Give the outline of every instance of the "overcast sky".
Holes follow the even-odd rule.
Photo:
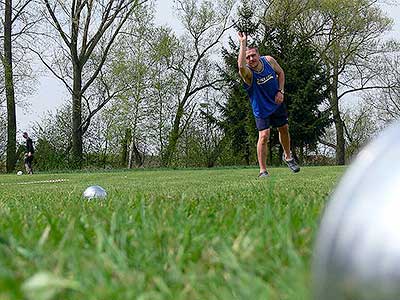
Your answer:
[[[35,121],[39,121],[48,111],[53,111],[63,103],[70,98],[65,86],[56,79],[52,77],[42,77],[36,91],[36,93],[26,100],[31,103],[31,107],[25,111],[20,108],[17,108],[17,130],[18,140],[23,131],[29,131]],[[158,0],[157,7],[156,22],[161,25],[167,24],[176,30],[178,34],[181,29],[179,22],[174,15],[172,11],[173,0]],[[395,38],[400,40],[400,1],[397,1],[398,3],[397,7],[391,6],[384,6],[383,8],[389,17],[393,18],[395,23],[392,32],[388,34],[388,37]]]

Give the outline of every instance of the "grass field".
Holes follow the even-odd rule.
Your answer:
[[[264,180],[256,180],[257,169],[250,168],[182,170],[147,170],[94,173],[39,174],[32,176],[0,175],[0,300],[21,299],[43,300],[52,299],[105,299],[109,300],[124,299],[156,300],[161,299],[291,299],[295,300],[310,299],[310,265],[313,243],[318,226],[320,215],[329,196],[345,169],[341,167],[309,167],[294,175],[286,168],[271,169],[272,177]],[[87,201],[82,198],[82,193],[89,185],[100,185],[108,191],[107,199]],[[65,181],[46,182],[61,179]]]

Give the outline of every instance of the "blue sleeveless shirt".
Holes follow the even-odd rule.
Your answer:
[[[279,106],[279,104],[275,103],[275,96],[279,88],[278,83],[277,76],[274,70],[266,58],[262,56],[260,59],[263,66],[262,70],[258,72],[250,68],[252,75],[252,81],[250,86],[245,83],[244,82],[244,86],[250,98],[251,103],[254,116],[257,118],[266,118],[272,114]]]

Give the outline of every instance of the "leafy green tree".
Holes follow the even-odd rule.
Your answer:
[[[230,23],[230,16],[234,1],[230,0],[225,0],[216,2],[212,1],[201,1],[199,4],[192,0],[176,0],[176,7],[184,28],[185,33],[176,51],[171,60],[167,60],[168,67],[176,71],[176,76],[181,79],[182,85],[181,91],[176,97],[176,108],[174,112],[173,120],[171,129],[168,135],[168,143],[163,154],[163,165],[170,165],[174,156],[179,139],[182,135],[187,127],[193,116],[196,106],[195,96],[209,88],[214,87],[223,80],[214,72],[215,66],[210,56],[212,52],[220,42],[226,31],[231,27]]]
[[[374,84],[374,78],[387,75],[376,71],[374,67],[377,59],[387,50],[382,41],[383,34],[390,29],[392,21],[385,15],[376,0],[322,0],[315,3],[315,6],[310,9],[309,28],[313,28],[314,32],[310,35],[323,65],[328,75],[329,99],[330,109],[332,113],[336,132],[336,164],[345,164],[345,130],[341,103],[346,95],[364,90],[383,88]]]
[[[120,139],[120,143],[126,143],[126,166],[129,168],[142,166],[150,148],[152,148],[153,153],[160,153],[168,133],[165,129],[165,125],[169,120],[169,114],[168,109],[170,100],[176,95],[176,87],[179,83],[172,74],[174,71],[168,70],[165,61],[161,58],[164,56],[169,57],[170,48],[173,43],[174,37],[169,29],[155,26],[153,22],[154,11],[148,7],[135,14],[136,19],[130,20],[128,28],[118,41],[114,52],[111,52],[109,59],[110,63],[105,66],[103,85],[110,91],[117,86],[124,87],[124,91],[118,94],[105,110],[113,122],[113,131]],[[149,36],[154,37],[149,40]],[[129,137],[127,141],[127,131]]]
[[[35,169],[43,171],[64,170],[69,168],[69,161],[65,152],[64,153],[55,147],[50,141],[43,139],[39,138],[35,143],[35,159],[34,163],[35,165]],[[20,160],[23,161],[23,153],[20,154]]]
[[[71,105],[67,104],[64,104],[54,112],[49,112],[39,121],[32,127],[33,134],[37,140],[36,149],[37,147],[35,154],[36,160],[41,166],[45,166],[45,169],[56,169],[70,167],[71,159],[69,155],[71,145],[70,141],[71,131]],[[43,152],[41,151],[41,147],[43,147]],[[50,161],[54,158],[56,158],[54,161]],[[42,159],[47,161],[43,162],[42,163]],[[63,164],[59,164],[61,160]]]
[[[376,120],[376,113],[367,105],[360,104],[357,108],[352,108],[347,111],[343,112],[343,119],[345,124],[346,152],[346,160],[349,160],[355,156],[360,150],[364,146],[381,130],[381,126]]]
[[[377,67],[381,69],[385,76],[381,76],[376,79],[376,85],[387,86],[386,89],[375,90],[364,93],[363,97],[364,101],[370,110],[376,112],[376,122],[382,125],[392,122],[392,121],[400,119],[400,57],[396,45],[394,53],[390,53],[382,57],[381,61],[377,61]]]
[[[223,95],[219,92],[207,91],[200,103],[200,109],[195,114],[194,119],[195,121],[190,123],[179,141],[178,148],[175,155],[177,159],[176,163],[180,165],[189,166],[206,167],[210,168],[215,166],[218,162],[224,146],[224,137],[223,132],[219,126],[214,121],[218,108],[216,104],[220,100]]]
[[[151,49],[152,69],[152,79],[150,95],[149,122],[153,126],[149,126],[150,137],[155,149],[155,153],[159,158],[159,165],[165,164],[167,151],[169,139],[169,135],[172,129],[174,117],[176,111],[179,104],[177,97],[181,92],[184,87],[183,85],[184,81],[181,74],[177,70],[170,67],[169,63],[177,53],[179,46],[179,40],[173,32],[171,28],[159,27],[154,32],[154,39],[155,43],[152,43]]]
[[[39,57],[54,75],[65,84],[72,97],[72,151],[75,167],[80,167],[82,162],[83,145],[82,141],[84,133],[90,123],[89,119],[84,120],[82,115],[83,109],[83,101],[87,100],[85,94],[92,84],[99,76],[117,37],[125,27],[127,21],[139,6],[145,4],[148,0],[124,0],[99,2],[95,1],[62,1],[44,0],[46,7],[46,15],[49,24],[55,31],[54,40],[60,49],[57,61],[49,62],[42,53],[36,51]],[[95,108],[90,110],[89,117],[91,117],[101,109],[111,98],[107,97]]]

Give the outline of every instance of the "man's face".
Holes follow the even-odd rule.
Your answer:
[[[253,69],[257,67],[260,61],[260,57],[258,52],[256,48],[251,48],[246,50],[246,63]]]

